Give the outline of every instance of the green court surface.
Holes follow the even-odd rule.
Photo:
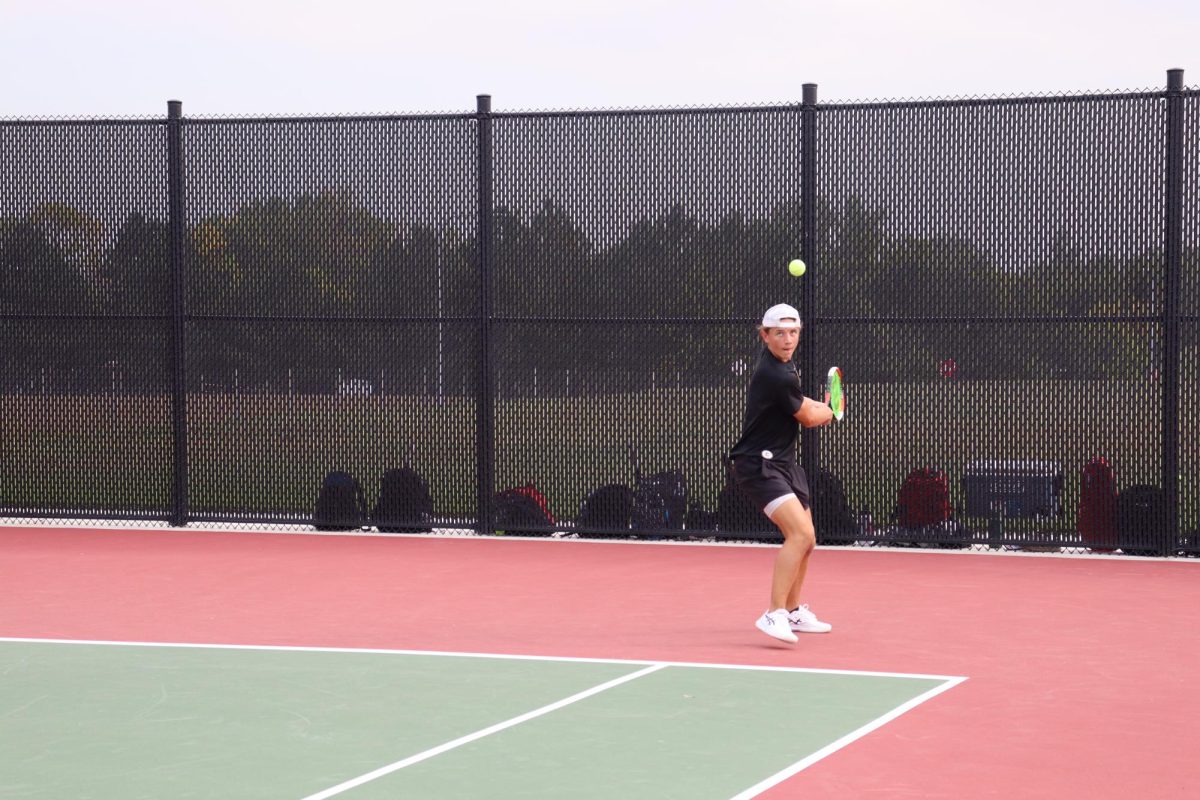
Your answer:
[[[959,682],[960,678],[672,663],[528,658],[466,654],[387,651],[65,642],[0,639],[0,797],[113,800],[207,798],[631,798],[747,798]]]

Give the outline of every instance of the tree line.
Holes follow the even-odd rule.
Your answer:
[[[602,376],[654,373],[691,385],[714,385],[731,378],[756,349],[749,325],[770,302],[801,304],[803,280],[815,280],[817,319],[808,321],[823,363],[855,364],[858,381],[932,379],[950,362],[956,379],[1131,378],[1161,357],[1162,252],[1132,232],[1127,252],[1096,254],[1066,235],[1044,243],[1028,258],[957,235],[918,235],[857,197],[818,202],[815,264],[805,279],[788,277],[784,265],[799,254],[801,208],[788,202],[757,218],[735,211],[710,219],[679,205],[636,221],[615,240],[602,242],[558,203],[495,210],[490,285],[482,287],[478,233],[473,223],[399,223],[385,219],[342,190],[249,202],[230,214],[211,214],[187,227],[183,251],[187,370],[194,389],[205,375],[214,387],[236,380],[248,390],[332,391],[349,379],[367,380],[376,390],[410,392],[436,385],[452,393],[476,391],[481,344],[479,314],[486,291],[494,368],[517,377],[537,368],[545,375],[577,370],[603,385]],[[38,371],[104,384],[119,370],[125,390],[162,390],[170,385],[172,282],[168,224],[131,211],[108,240],[102,221],[66,204],[46,204],[24,214],[0,218],[0,317],[8,333],[2,368],[6,390],[31,386]],[[1194,275],[1200,260],[1194,247],[1185,253],[1185,274]],[[1197,347],[1197,325],[1184,325],[1184,347]]]

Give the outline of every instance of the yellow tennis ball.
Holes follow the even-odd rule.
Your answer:
[[[800,259],[794,259],[789,263],[788,268],[789,273],[793,276],[798,277],[804,274],[806,269],[805,263]]]

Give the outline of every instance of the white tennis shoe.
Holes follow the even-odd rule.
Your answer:
[[[811,611],[807,605],[802,605],[788,613],[789,626],[791,631],[805,633],[826,633],[832,631],[832,625],[822,621]]]
[[[765,612],[756,622],[756,627],[763,632],[774,638],[786,642],[795,643],[799,640],[792,631],[789,622],[788,613],[783,608]]]

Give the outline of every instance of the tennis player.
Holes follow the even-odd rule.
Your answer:
[[[811,509],[811,496],[806,476],[796,459],[796,445],[799,426],[816,427],[829,424],[834,417],[829,405],[804,396],[792,357],[798,345],[802,326],[798,311],[788,304],[776,304],[766,311],[758,330],[764,347],[750,381],[743,433],[731,452],[734,476],[739,487],[781,531],[785,541],[775,560],[768,610],[755,622],[759,630],[776,639],[792,643],[799,641],[795,633],[825,633],[833,629],[798,600],[816,542]]]

